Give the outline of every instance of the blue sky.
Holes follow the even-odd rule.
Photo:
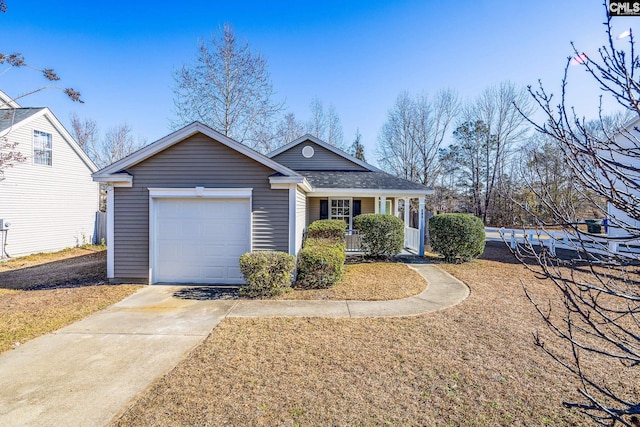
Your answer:
[[[215,33],[225,21],[233,25],[240,39],[247,41],[267,58],[276,95],[299,119],[307,119],[309,102],[315,97],[334,105],[342,121],[346,143],[352,141],[357,128],[363,136],[368,161],[375,159],[375,143],[388,111],[401,91],[432,94],[443,88],[454,88],[463,99],[475,97],[487,87],[508,79],[520,85],[534,84],[541,78],[550,91],[557,92],[572,40],[589,55],[605,42],[604,9],[600,0],[562,0],[505,1],[462,0],[449,2],[421,0],[369,1],[185,1],[181,2],[119,1],[107,2],[71,1],[7,0],[8,12],[0,17],[0,52],[22,52],[28,62],[38,67],[53,67],[62,78],[61,85],[74,87],[82,93],[85,104],[70,103],[62,94],[50,90],[21,101],[24,106],[48,106],[68,128],[70,112],[97,120],[101,131],[127,121],[137,136],[151,143],[171,132],[173,71],[194,58],[198,41]],[[571,70],[571,101],[591,116],[598,93],[578,66]],[[0,88],[13,97],[39,85],[43,80],[28,70],[12,69],[0,76]],[[614,18],[614,27],[620,32],[638,22],[640,18]]]

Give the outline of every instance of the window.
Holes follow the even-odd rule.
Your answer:
[[[351,199],[330,199],[330,203],[329,216],[330,219],[340,219],[344,220],[347,224],[348,228],[351,228]]]
[[[34,164],[46,165],[51,166],[52,164],[52,135],[48,133],[36,130],[34,130],[33,144],[34,146],[34,154],[33,158]]]

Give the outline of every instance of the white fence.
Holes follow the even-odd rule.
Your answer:
[[[610,238],[605,235],[598,236],[585,233],[573,233],[562,231],[530,230],[524,229],[510,229],[485,227],[486,241],[505,241],[513,248],[518,244],[528,242],[533,245],[537,245],[547,247],[551,253],[555,255],[557,249],[565,249],[603,255],[609,255],[613,253],[631,259],[640,260],[640,239]]]

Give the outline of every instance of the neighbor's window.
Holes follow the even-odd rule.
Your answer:
[[[52,166],[52,135],[48,133],[36,130],[34,130],[34,164],[38,164]]]

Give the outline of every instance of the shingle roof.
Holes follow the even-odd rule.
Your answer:
[[[333,188],[366,189],[401,190],[431,191],[431,189],[420,184],[400,178],[394,176],[383,172],[367,172],[345,171],[296,171],[305,177],[314,188]]]
[[[14,125],[26,119],[44,109],[45,108],[18,108],[14,109],[0,109],[0,132],[5,130]]]

